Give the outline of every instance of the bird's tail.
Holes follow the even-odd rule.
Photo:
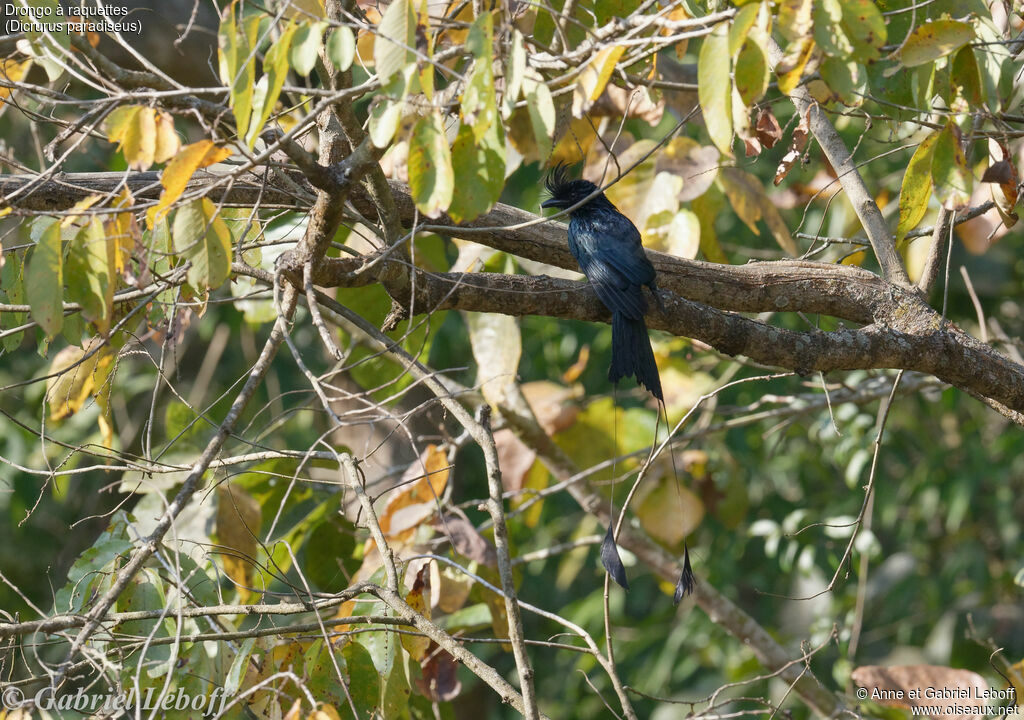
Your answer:
[[[635,376],[637,382],[645,387],[659,400],[664,400],[659,374],[644,319],[631,320],[621,313],[615,312],[612,319],[612,359],[609,371],[609,381],[615,382],[624,377]]]

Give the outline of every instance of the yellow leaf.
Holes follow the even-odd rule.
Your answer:
[[[0,61],[0,77],[12,83],[16,83],[22,80],[32,65],[32,59],[30,58],[23,61],[18,61],[11,59]],[[0,101],[10,96],[13,89],[6,87],[0,87]]]
[[[113,353],[101,338],[93,337],[81,346],[68,346],[55,355],[46,374],[54,376],[47,380],[46,398],[50,408],[50,419],[54,421],[62,420],[80,410],[95,388],[104,384]],[[86,355],[94,350],[93,354],[86,359]]]
[[[815,48],[815,43],[812,37],[806,36],[799,39],[790,44],[782,61],[776,66],[775,71],[779,79],[778,84],[780,92],[788,94],[796,88],[810,59]]]
[[[573,96],[572,113],[574,118],[581,118],[588,111],[603,92],[619,60],[626,50],[625,45],[615,45],[606,47],[599,51],[594,58],[581,72],[577,78]]]
[[[218,543],[225,549],[221,556],[226,574],[235,582],[241,596],[247,596],[253,584],[255,561],[259,548],[258,536],[262,520],[260,505],[254,498],[239,487],[227,482],[217,487],[217,502],[216,531]]]
[[[935,143],[941,131],[935,131],[926,137],[915,151],[909,162],[902,181],[899,199],[899,219],[896,234],[897,247],[902,250],[907,233],[917,225],[925,215],[932,192],[932,167]]]
[[[432,563],[426,562],[417,574],[412,589],[406,596],[406,601],[414,611],[428,619],[431,617],[430,604],[430,569]],[[420,661],[425,657],[431,641],[428,637],[403,633],[400,637],[402,645],[414,660]]]
[[[120,107],[111,112],[106,121],[109,142],[114,143],[123,144],[126,135],[130,126],[134,123],[135,117],[143,108],[136,105],[129,105]]]
[[[130,168],[140,170],[148,169],[153,163],[156,146],[156,112],[153,108],[143,107],[134,115],[134,121],[127,127],[122,145],[123,152]]]
[[[100,200],[104,197],[97,194],[93,194],[79,201],[69,210],[68,215],[61,219],[60,226],[62,229],[70,226],[81,219],[82,214]]]
[[[142,237],[132,212],[118,212],[105,222],[105,229],[108,239],[111,243],[107,250],[113,252],[112,266],[117,273],[123,273],[125,265],[125,257],[129,256],[134,249],[136,241]],[[125,187],[115,199],[113,205],[118,208],[128,208],[133,205],[134,199],[129,189]]]
[[[174,128],[173,118],[169,114],[158,110],[156,120],[156,137],[154,155],[154,162],[160,163],[171,159],[176,155],[180,147],[180,140]]]
[[[218,148],[211,140],[205,139],[186,146],[167,164],[161,175],[161,183],[164,188],[158,204],[147,213],[150,226],[166,214],[167,209],[181,196],[193,174],[198,169],[220,161],[229,156],[232,152],[227,148]]]

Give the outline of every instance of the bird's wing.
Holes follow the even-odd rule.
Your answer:
[[[603,304],[614,313],[618,312],[631,319],[641,319],[646,311],[646,303],[639,284],[632,282],[620,272],[617,267],[592,256],[587,264],[587,268],[581,268],[590,281]]]
[[[625,216],[617,214],[600,220],[600,226],[596,228],[594,233],[599,239],[590,249],[594,260],[610,266],[628,282],[639,286],[651,284],[655,277],[654,268],[644,252],[639,231]]]

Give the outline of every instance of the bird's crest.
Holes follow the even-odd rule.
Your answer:
[[[556,202],[549,205],[551,206],[568,207],[590,196],[599,188],[588,180],[570,178],[568,165],[559,162],[549,173],[545,181],[545,187],[550,195],[550,199]]]

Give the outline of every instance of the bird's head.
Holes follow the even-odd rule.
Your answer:
[[[553,168],[545,181],[545,185],[550,197],[541,204],[541,208],[558,208],[563,209],[571,207],[593,195],[599,188],[591,182],[581,179],[575,180],[569,179],[566,165],[560,164]],[[599,194],[595,198],[604,196]]]

